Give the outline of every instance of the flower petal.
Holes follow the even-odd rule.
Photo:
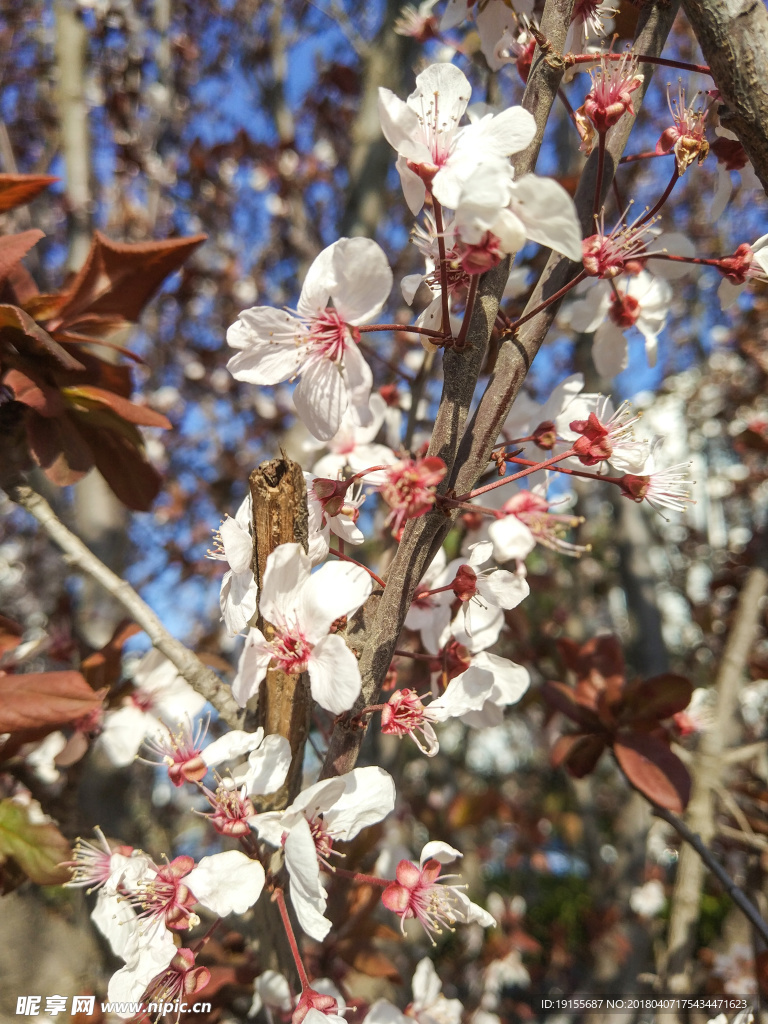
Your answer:
[[[322,941],[331,929],[331,922],[323,916],[327,905],[326,895],[321,883],[316,850],[308,822],[303,817],[291,829],[285,840],[284,849],[286,866],[290,877],[290,896],[300,926],[313,940]]]
[[[357,768],[343,776],[345,783],[345,791],[324,815],[325,824],[334,837],[347,841],[352,839],[363,829],[382,820],[394,809],[396,796],[394,780],[383,768],[375,767]]]
[[[235,849],[202,858],[195,868],[183,880],[199,902],[219,916],[224,916],[230,913],[244,913],[258,900],[265,882],[265,873],[261,864]]]
[[[300,544],[295,543],[286,543],[278,546],[267,558],[259,607],[265,620],[274,625],[281,625],[287,622],[293,623],[296,609],[300,602],[303,589],[310,580],[311,567],[309,559]]]
[[[308,661],[308,668],[312,696],[320,706],[337,715],[351,708],[360,694],[362,683],[357,659],[339,634],[330,634],[316,644]]]
[[[335,281],[331,293],[335,307],[344,321],[352,325],[359,325],[370,319],[380,311],[390,294],[393,282],[393,276],[387,257],[379,245],[369,237],[341,238],[334,245],[333,261]]]
[[[313,643],[318,641],[328,634],[331,624],[342,616],[348,616],[357,611],[371,594],[373,583],[371,576],[362,568],[351,563],[337,562],[327,562],[311,575],[302,588],[296,606],[298,621],[307,640]]]
[[[341,367],[336,363],[321,356],[316,356],[305,367],[300,381],[293,393],[293,400],[299,417],[310,432],[320,440],[328,440],[338,431],[343,415],[349,404],[349,393],[347,383]]]

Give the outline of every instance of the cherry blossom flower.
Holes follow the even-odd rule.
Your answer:
[[[185,1002],[198,993],[204,990],[210,981],[211,973],[206,966],[195,966],[195,953],[189,948],[179,948],[165,971],[159,975],[148,985],[144,995],[144,1002],[159,1004],[179,1002]]]
[[[415,592],[404,623],[407,628],[420,632],[422,643],[428,651],[435,652],[440,649],[441,639],[451,620],[451,611],[450,606],[453,600],[453,594],[449,591],[432,594],[426,593],[441,586],[446,582],[446,557],[444,549],[440,548],[425,572]]]
[[[172,932],[192,927],[200,921],[193,909],[198,903],[219,916],[244,912],[256,902],[263,888],[265,877],[263,866],[239,851],[233,850],[203,858],[196,865],[192,857],[179,857],[159,868],[144,854],[121,859],[102,890],[92,917],[115,951],[126,963],[112,978],[109,985],[109,998],[117,1000],[138,1000],[151,980],[167,969],[177,952]]]
[[[633,425],[639,418],[631,415],[629,403],[625,401],[615,412],[609,397],[598,399],[595,403],[577,402],[573,404],[577,407],[581,406],[587,414],[586,418],[572,421],[568,432],[579,461],[588,466],[598,465],[604,461],[609,461],[616,469],[631,473],[641,471],[646,464],[650,452],[647,442],[635,438]]]
[[[341,617],[350,615],[362,605],[372,591],[372,579],[364,569],[347,563],[327,563],[312,574],[310,560],[299,544],[282,544],[268,556],[260,599],[260,613],[273,628],[273,637],[269,641],[259,629],[253,627],[248,636],[232,693],[241,707],[257,692],[271,662],[290,675],[308,671],[312,696],[326,710],[338,714],[350,708],[360,693],[361,682],[357,659],[339,634],[330,632],[332,624]]]
[[[688,167],[696,160],[700,165],[709,153],[709,145],[705,137],[705,123],[706,109],[695,110],[691,107],[686,106],[684,89],[681,81],[678,86],[678,94],[676,100],[672,99],[668,88],[668,104],[674,123],[662,133],[656,147],[656,153],[667,153],[674,151],[678,175],[682,176]]]
[[[580,54],[590,51],[590,40],[602,40],[610,29],[612,16],[617,12],[611,0],[576,0],[572,13],[571,22],[565,39],[563,52]]]
[[[597,398],[597,395],[583,394],[584,378],[582,374],[578,373],[569,376],[556,385],[545,402],[540,404],[532,399],[523,391],[519,393],[502,428],[500,438],[509,442],[536,434],[538,438],[536,443],[541,447],[552,448],[551,444],[541,444],[545,436],[554,433],[557,437],[557,421],[563,419],[567,423],[572,417],[568,412],[570,405],[578,395],[585,399]],[[483,502],[488,499],[484,495]]]
[[[638,58],[627,52],[619,61],[611,60],[602,57],[598,68],[591,71],[592,87],[585,99],[582,109],[600,134],[605,134],[626,112],[634,116],[635,111],[632,105],[632,93],[643,84],[643,75],[637,72]]]
[[[387,89],[379,89],[379,111],[384,135],[399,155],[397,166],[408,206],[415,215],[420,211],[424,203],[427,187],[440,204],[456,210],[462,188],[486,159],[507,157],[526,148],[535,135],[535,124],[531,115],[521,107],[508,108],[495,116],[490,114],[474,124],[459,127],[471,94],[471,87],[465,75],[454,65],[442,63],[430,66],[416,78],[416,90],[404,102]]]
[[[393,523],[392,534],[397,536],[406,520],[423,515],[434,506],[437,486],[448,472],[444,461],[438,457],[431,456],[419,459],[406,458],[398,462],[385,474],[387,480],[380,486],[380,494],[392,510],[387,519],[387,524]]]
[[[396,871],[396,880],[383,891],[382,900],[385,907],[400,916],[403,934],[406,920],[416,918],[424,928],[431,942],[435,945],[434,935],[441,935],[445,929],[452,932],[456,923],[476,922],[486,928],[495,925],[495,919],[483,909],[471,902],[462,890],[464,886],[446,884],[447,880],[458,876],[441,874],[442,866],[463,856],[459,851],[440,841],[434,841],[426,844],[422,851],[419,866],[407,860],[401,860]]]
[[[455,717],[475,729],[499,724],[503,719],[503,708],[518,701],[528,688],[531,679],[527,670],[506,659],[484,652],[479,652],[470,657],[468,668],[453,677],[443,693],[426,706],[415,692],[407,688],[395,692],[382,710],[382,733],[400,736],[409,735],[423,753],[431,757],[439,751],[439,743],[433,725]]]
[[[509,162],[489,155],[467,180],[462,182],[455,206],[454,230],[464,243],[478,244],[488,232],[497,239],[503,253],[516,253],[530,240],[557,251],[577,263],[582,261],[582,233],[573,200],[557,181],[531,174],[516,180]]]
[[[215,830],[221,834],[239,838],[248,834],[250,827],[250,818],[256,812],[251,798],[277,792],[285,781],[292,759],[290,744],[286,738],[278,735],[271,735],[263,738],[256,748],[251,750],[247,762],[232,770],[229,775],[219,780],[215,791],[201,787],[213,811],[206,816]],[[237,757],[245,748],[244,741],[238,745]],[[220,760],[228,759],[232,754],[220,752]],[[260,728],[254,736],[264,732]],[[228,739],[231,733],[221,738]]]
[[[571,543],[564,538],[563,533],[579,525],[584,519],[565,512],[561,513],[552,511],[553,507],[546,496],[546,486],[537,485],[529,490],[521,489],[500,506],[504,516],[491,522],[488,528],[488,536],[493,544],[493,555],[498,562],[523,561],[538,543],[553,550],[577,557],[590,548]]]
[[[482,52],[490,69],[496,71],[511,61],[505,52],[517,31],[518,16],[531,16],[534,6],[533,0],[516,0],[514,7],[505,0],[488,0],[484,3],[476,4],[467,0],[449,0],[440,23],[441,30],[446,31],[458,25],[469,16],[470,10],[474,12]]]
[[[304,476],[307,487],[308,521],[308,555],[313,566],[320,564],[328,555],[330,548],[330,537],[332,533],[346,543],[357,545],[362,544],[365,538],[357,525],[359,510],[365,499],[361,483],[317,477],[305,472]]]
[[[312,468],[313,476],[334,479],[347,469],[353,473],[359,473],[370,467],[383,464],[388,465],[396,463],[399,459],[389,447],[374,442],[384,420],[386,409],[386,403],[380,394],[373,394],[370,399],[369,408],[370,422],[365,426],[359,426],[349,409],[342,419],[341,425],[337,433],[325,443],[329,452],[319,459]],[[377,473],[366,475],[366,483],[377,484],[381,481],[381,475]]]
[[[367,406],[372,384],[372,374],[358,348],[359,335],[354,328],[375,316],[382,308],[392,288],[392,274],[385,254],[375,242],[366,238],[342,238],[321,252],[308,271],[295,314],[266,307],[255,307],[240,314],[240,318],[227,332],[228,345],[239,350],[229,361],[228,368],[236,379],[259,385],[274,384],[301,376],[292,396],[299,416],[315,438],[328,441],[338,431],[345,411],[351,406]]]
[[[325,917],[326,895],[320,880],[320,865],[331,868],[329,858],[341,855],[334,848],[334,842],[352,840],[362,829],[382,820],[393,810],[395,801],[395,786],[389,774],[377,767],[357,768],[343,776],[318,782],[302,792],[287,810],[257,814],[251,818],[251,824],[261,839],[276,847],[283,846],[286,865],[290,879],[290,896],[300,925],[307,934],[321,942],[332,925]]]
[[[251,568],[254,548],[251,530],[251,497],[249,493],[233,518],[227,516],[214,536],[215,545],[207,557],[228,562],[229,568],[221,582],[220,604],[228,635],[234,636],[246,628],[256,611],[258,596],[258,587]]]
[[[570,307],[570,326],[579,333],[596,332],[592,355],[598,372],[607,377],[612,377],[626,368],[628,360],[628,346],[623,333],[631,327],[636,327],[644,337],[646,354],[650,366],[655,366],[658,337],[664,327],[673,295],[672,289],[667,281],[642,270],[637,275],[613,280],[602,280],[577,286],[577,291],[586,292],[585,297]]]
[[[728,309],[737,301],[739,295],[750,279],[768,282],[768,235],[763,235],[750,246],[743,242],[732,256],[721,260],[718,269],[724,275],[717,292],[723,310]]]
[[[394,1005],[383,999],[374,1001],[362,1024],[407,1024],[414,1019],[419,1024],[460,1024],[464,1007],[458,999],[447,999],[442,993],[442,983],[435,969],[433,962],[428,958],[424,958],[417,964],[412,981],[413,1000],[407,1008],[407,1014],[401,1013]]]
[[[459,615],[462,620],[462,629],[471,640],[473,636],[473,618],[480,629],[492,631],[494,623],[498,622],[497,636],[503,622],[503,610],[513,609],[531,592],[526,580],[508,571],[494,566],[478,572],[478,568],[490,559],[493,553],[493,544],[489,542],[480,542],[470,546],[469,563],[453,562],[446,569],[447,574],[454,566],[456,575],[453,581],[453,591],[462,603]]]
[[[687,504],[695,503],[690,490],[691,483],[690,476],[691,463],[683,463],[665,468],[655,468],[656,460],[652,451],[641,474],[626,474],[621,478],[620,488],[623,495],[639,503],[645,501],[656,509],[665,508],[675,511],[685,511]]]
[[[396,34],[412,38],[422,43],[436,37],[438,24],[437,17],[432,13],[437,0],[422,0],[418,7],[410,4],[403,6],[393,26],[393,30]]]
[[[96,742],[114,765],[121,767],[130,764],[147,736],[163,737],[166,731],[164,723],[175,723],[186,718],[192,719],[202,710],[206,702],[178,673],[177,668],[154,648],[143,657],[133,676],[134,688],[121,708],[105,713],[103,729]]]

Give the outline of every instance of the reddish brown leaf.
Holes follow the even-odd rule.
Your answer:
[[[86,411],[107,408],[122,419],[134,424],[170,429],[172,425],[165,416],[144,405],[138,405],[110,391],[88,385],[62,387],[62,395],[75,408]]]
[[[110,688],[120,679],[121,673],[122,649],[127,639],[141,631],[139,626],[129,620],[123,620],[117,627],[111,638],[105,646],[87,657],[81,664],[81,668],[86,679],[93,689]]]
[[[160,490],[162,480],[157,470],[146,460],[141,449],[127,437],[112,430],[96,430],[84,427],[83,431],[93,451],[94,463],[117,498],[128,507],[137,511],[146,511],[151,505]]]
[[[581,646],[566,638],[559,640],[557,646],[563,660],[568,668],[575,673],[578,679],[588,679],[594,671],[607,680],[612,676],[624,677],[624,659],[620,642],[615,636],[607,635],[592,638]]]
[[[685,709],[690,702],[693,690],[692,682],[682,676],[667,673],[647,680],[634,682],[626,688],[622,716],[623,721],[661,721]]]
[[[683,813],[690,796],[690,777],[683,763],[660,737],[645,733],[624,732],[614,741],[613,749],[620,767],[630,782],[649,799],[660,806],[676,813]]]
[[[45,472],[49,479],[58,486],[64,486],[77,482],[91,469],[94,463],[94,456],[87,441],[70,416],[66,415],[56,418],[45,418],[30,410],[27,420],[27,434],[32,456]]]
[[[0,212],[6,212],[29,201],[51,184],[59,179],[55,177],[40,175],[8,174],[0,174]]]
[[[16,306],[3,303],[0,307],[0,352],[4,347],[13,348],[10,354],[2,356],[12,365],[19,366],[18,356],[15,360],[13,350],[18,350],[22,355],[52,359],[62,368],[68,370],[82,370],[84,365],[68,353],[23,310]]]
[[[83,314],[119,317],[132,322],[137,320],[146,304],[167,277],[181,267],[193,250],[205,240],[205,234],[193,237],[131,244],[114,242],[99,232],[95,232],[90,251],[83,267],[69,287],[66,300],[57,313],[65,324],[72,324]]]
[[[599,735],[577,733],[561,736],[556,742],[551,753],[551,762],[554,767],[564,766],[571,775],[577,778],[582,778],[591,772],[595,767],[606,746],[606,739]]]
[[[541,691],[548,704],[591,732],[600,729],[600,722],[596,714],[582,703],[577,701],[575,692],[571,687],[559,682],[549,681],[542,684]]]
[[[58,389],[47,384],[42,380],[35,381],[28,376],[16,370],[11,370],[5,375],[4,382],[13,392],[15,400],[33,409],[42,416],[49,417],[62,415],[66,410],[66,406]]]
[[[36,243],[40,238],[44,237],[44,233],[38,229],[31,229],[20,233],[12,235],[0,236],[0,280],[6,278],[10,271]]]
[[[0,676],[0,732],[13,733],[19,731],[51,726],[51,729],[78,719],[101,705],[103,694],[94,692],[80,673],[76,671],[50,672]]]

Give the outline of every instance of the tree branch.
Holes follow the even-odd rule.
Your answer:
[[[735,133],[744,147],[764,188],[768,194],[768,12],[764,3],[753,0],[683,0],[683,8],[693,28],[722,99],[728,110],[720,115],[723,126]]]
[[[716,832],[711,794],[719,783],[727,761],[724,750],[737,704],[742,675],[757,631],[761,613],[761,603],[768,587],[768,575],[762,567],[756,567],[751,570],[740,595],[733,623],[715,681],[717,704],[713,718],[717,725],[704,733],[698,750],[691,761],[692,793],[686,815],[687,826],[698,835],[703,845],[709,843]],[[694,950],[704,872],[700,852],[690,846],[684,846],[680,853],[672,899],[667,942],[667,959],[664,968],[666,987],[671,992],[687,991],[690,985],[689,964]]]
[[[146,633],[152,643],[177,669],[179,673],[192,687],[212,704],[224,722],[235,729],[241,727],[244,714],[231,696],[230,688],[186,646],[170,634],[155,613],[127,582],[114,573],[95,556],[84,543],[63,524],[43,497],[25,484],[12,484],[6,487],[7,495],[36,519],[46,533],[61,549],[68,563],[78,568],[99,584],[120,603],[129,615]]]

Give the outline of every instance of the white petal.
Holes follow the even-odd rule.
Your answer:
[[[341,239],[334,244],[333,262],[335,277],[335,283],[331,292],[335,307],[344,321],[352,325],[359,325],[370,319],[380,311],[390,294],[393,282],[393,275],[385,253],[374,240],[363,237]]]
[[[102,731],[98,738],[98,745],[106,754],[113,765],[120,767],[128,766],[134,759],[147,733],[148,716],[137,707],[131,705],[106,713]]]
[[[321,313],[328,307],[330,295],[335,280],[333,262],[335,247],[338,243],[334,243],[320,252],[311,265],[305,278],[296,311],[302,316],[311,318]]]
[[[486,575],[478,577],[477,588],[480,595],[488,604],[493,603],[504,609],[511,609],[516,607],[530,594],[530,588],[526,580],[520,576],[503,569],[499,569]]]
[[[458,905],[453,908],[461,911],[464,923],[477,923],[484,927],[494,927],[497,922],[489,913],[479,906],[471,902],[467,896],[459,890],[453,889]]]
[[[416,140],[421,138],[422,130],[418,115],[409,105],[394,94],[391,90],[380,87],[378,97],[378,109],[382,132],[389,143],[398,153],[404,153],[407,157],[423,155],[420,150],[415,150]]]
[[[417,964],[412,981],[412,990],[415,1004],[420,1008],[431,1007],[437,1000],[441,992],[442,984],[431,959],[425,957]]]
[[[203,858],[185,878],[185,883],[199,902],[219,916],[224,916],[230,913],[245,913],[258,899],[265,883],[265,873],[261,864],[237,850],[231,850]]]
[[[356,768],[342,777],[345,783],[344,793],[324,815],[325,824],[334,837],[347,841],[352,839],[363,829],[382,820],[394,809],[396,796],[394,781],[388,773],[379,767]]]
[[[254,617],[258,604],[258,587],[254,576],[251,570],[247,569],[244,573],[237,573],[233,570],[228,570],[222,578],[220,596],[220,607],[227,630],[229,636],[235,636],[243,631]]]
[[[249,699],[257,694],[260,684],[265,677],[269,663],[272,657],[271,649],[263,635],[258,629],[252,628],[249,632],[238,663],[237,672],[232,684],[232,695],[240,707],[245,707]]]
[[[308,661],[308,668],[312,696],[320,706],[337,715],[351,708],[360,694],[362,684],[357,660],[342,638],[337,634],[330,634],[316,644]]]
[[[574,203],[564,188],[555,180],[527,174],[512,185],[512,209],[524,224],[527,237],[560,253],[577,263],[582,263],[582,234]]]
[[[292,761],[290,743],[284,736],[271,735],[266,737],[260,747],[249,755],[247,768],[243,771],[234,772],[233,777],[238,786],[245,784],[248,795],[262,795],[276,792],[284,783]]]
[[[102,889],[99,893],[91,918],[96,926],[108,941],[115,955],[125,959],[125,954],[133,939],[133,935],[139,926],[136,912],[130,903],[121,896],[107,894]]]
[[[227,363],[227,368],[235,379],[258,385],[272,385],[289,379],[299,370],[307,355],[306,345],[307,331],[302,322],[287,312],[266,307],[258,307],[240,315],[249,332],[247,345],[241,345],[243,333],[238,333],[237,338],[239,350]]]
[[[313,643],[326,636],[332,623],[338,618],[351,615],[366,601],[372,591],[373,583],[371,576],[361,567],[345,562],[328,562],[313,573],[302,588],[296,606],[298,621],[306,638]]]
[[[302,818],[291,829],[285,840],[284,848],[286,865],[290,878],[290,896],[299,924],[308,935],[318,941],[323,941],[332,925],[324,916],[327,903],[326,895],[320,881],[320,875],[315,845],[310,830],[308,822]]]
[[[469,546],[470,556],[468,564],[472,567],[476,568],[483,564],[491,558],[493,551],[493,544],[489,541],[480,541]]]
[[[404,276],[401,281],[401,291],[404,299],[408,305],[411,305],[419,288],[425,279],[425,274],[414,273]]]
[[[535,539],[528,526],[514,515],[508,515],[502,519],[494,520],[487,529],[494,546],[494,555],[497,561],[502,562],[525,559],[535,547]]]
[[[308,430],[319,440],[329,440],[339,428],[343,415],[349,404],[349,394],[346,381],[338,364],[323,357],[314,357],[305,367],[300,381],[293,393],[293,398],[297,413]]]
[[[460,610],[451,627],[451,631],[455,639],[474,653],[484,650],[496,642],[504,622],[504,617],[501,608],[480,605],[474,598],[472,602],[471,619],[472,634],[470,635],[464,623],[464,616]]]
[[[203,750],[202,755],[204,761],[210,767],[216,766],[224,761],[236,759],[253,750],[261,744],[264,736],[263,728],[258,728],[255,732],[251,733],[241,730],[232,730],[211,743]]]
[[[236,519],[226,517],[222,523],[219,531],[228,564],[236,573],[242,573],[250,567],[253,556],[253,543],[249,531],[243,529]]]
[[[406,1016],[390,1002],[385,999],[379,999],[372,1004],[367,1014],[363,1020],[362,1024],[411,1024],[412,1019]],[[451,0],[455,3],[465,3],[465,0]]]
[[[126,965],[112,976],[108,985],[107,995],[109,1000],[115,1002],[137,1002],[153,979],[165,972],[176,953],[176,947],[170,932],[166,932],[166,938],[161,945],[143,950],[138,958]]]
[[[295,610],[301,598],[301,592],[310,579],[311,568],[309,559],[300,544],[287,543],[280,545],[268,555],[264,576],[260,604],[260,612],[266,620],[276,626],[294,620]]]
[[[422,851],[420,859],[420,866],[423,866],[427,860],[433,859],[442,864],[450,863],[459,858],[464,857],[460,851],[441,841],[431,841],[425,845]]]
[[[426,188],[421,178],[409,168],[406,157],[398,157],[395,166],[400,178],[405,200],[412,214],[416,216],[422,210],[426,197]]]

